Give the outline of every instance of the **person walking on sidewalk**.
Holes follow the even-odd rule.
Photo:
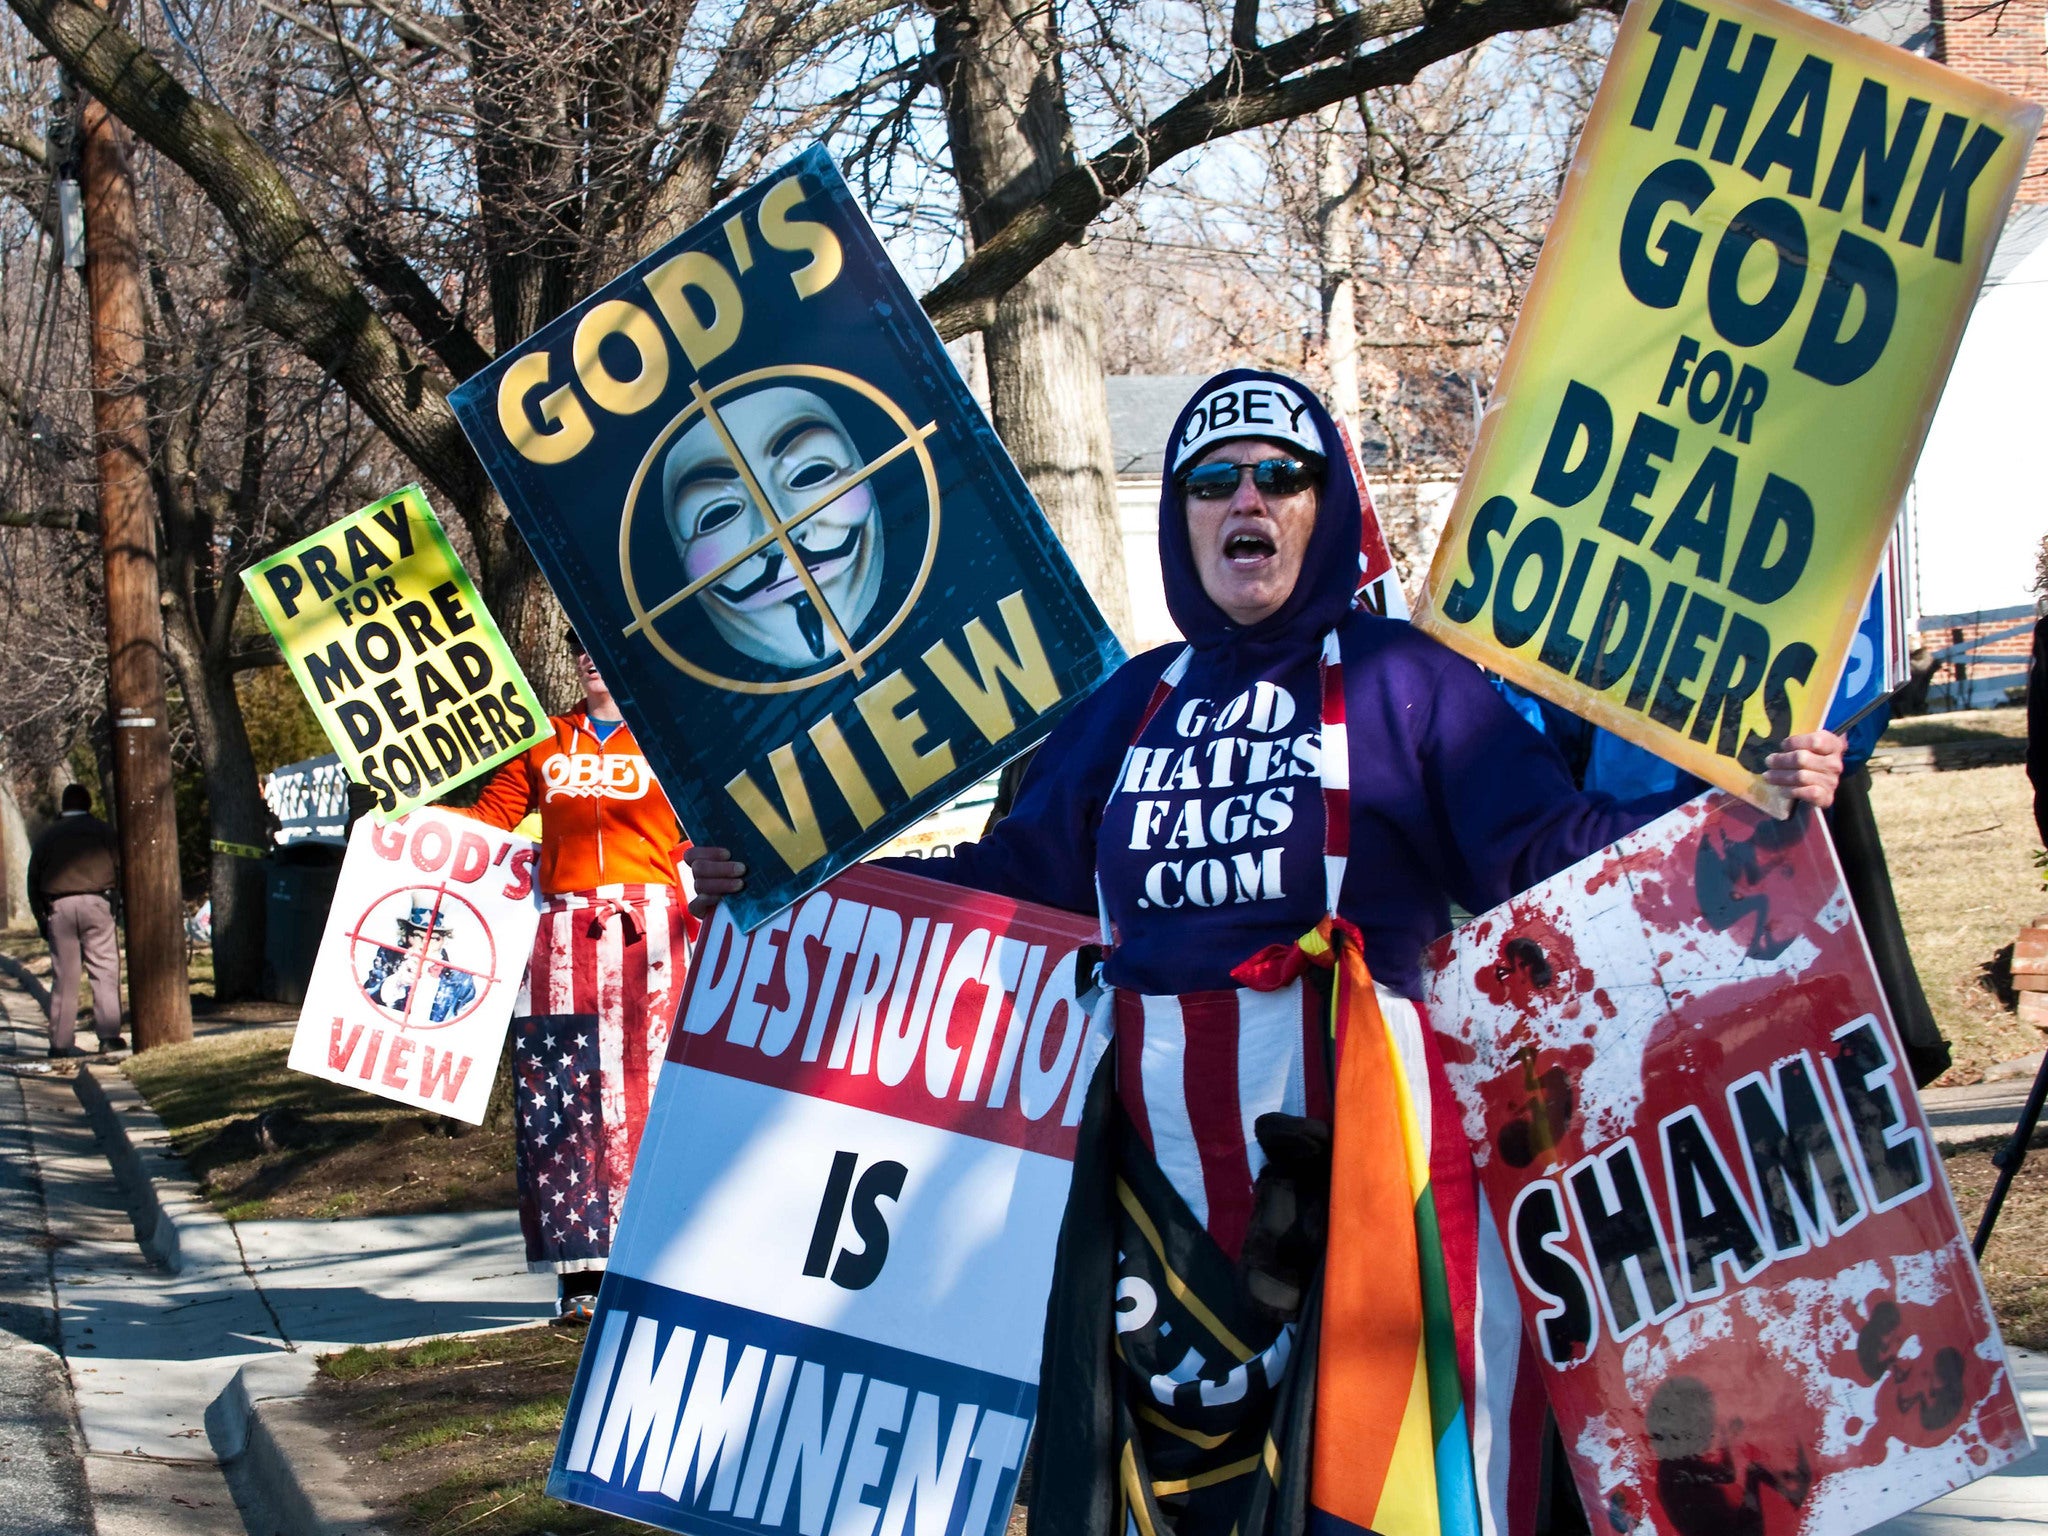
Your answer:
[[[83,785],[71,784],[62,793],[59,820],[34,844],[26,880],[36,924],[53,954],[54,984],[49,1012],[51,1057],[85,1055],[74,1043],[81,963],[91,985],[94,1029],[102,1051],[123,1049],[119,945],[113,904],[118,881],[117,844],[113,829],[92,814],[90,796]]]
[[[585,708],[549,720],[553,732],[494,774],[468,815],[509,831],[537,809],[541,820],[540,885],[543,913],[513,1021],[516,1177],[529,1269],[559,1274],[563,1318],[588,1321],[683,987],[697,921],[689,915],[677,863],[687,844],[679,823],[596,667],[572,631],[567,635],[586,694]]]

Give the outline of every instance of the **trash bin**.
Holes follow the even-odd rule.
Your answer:
[[[266,859],[266,932],[264,990],[266,997],[281,1004],[303,1003],[337,883],[344,849],[329,844],[304,841],[278,847]]]

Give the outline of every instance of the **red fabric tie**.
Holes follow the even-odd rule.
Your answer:
[[[599,898],[592,906],[592,914],[587,932],[590,938],[600,937],[606,924],[614,919],[622,922],[625,942],[629,945],[640,941],[644,934],[644,926],[640,915],[633,906],[615,898]]]

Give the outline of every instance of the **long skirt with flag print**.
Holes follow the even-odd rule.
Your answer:
[[[660,885],[617,885],[547,896],[512,1027],[516,1092],[515,1160],[520,1214],[529,1270],[567,1273],[604,1269],[677,1006],[681,1001],[696,921],[689,917],[679,888]]]

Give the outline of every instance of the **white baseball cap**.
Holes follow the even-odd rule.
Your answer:
[[[1218,442],[1246,438],[1266,439],[1296,447],[1308,454],[1327,459],[1329,455],[1306,397],[1287,385],[1272,379],[1241,379],[1220,385],[1202,395],[1187,415],[1181,437],[1172,450],[1172,466],[1176,472],[1205,449]]]

